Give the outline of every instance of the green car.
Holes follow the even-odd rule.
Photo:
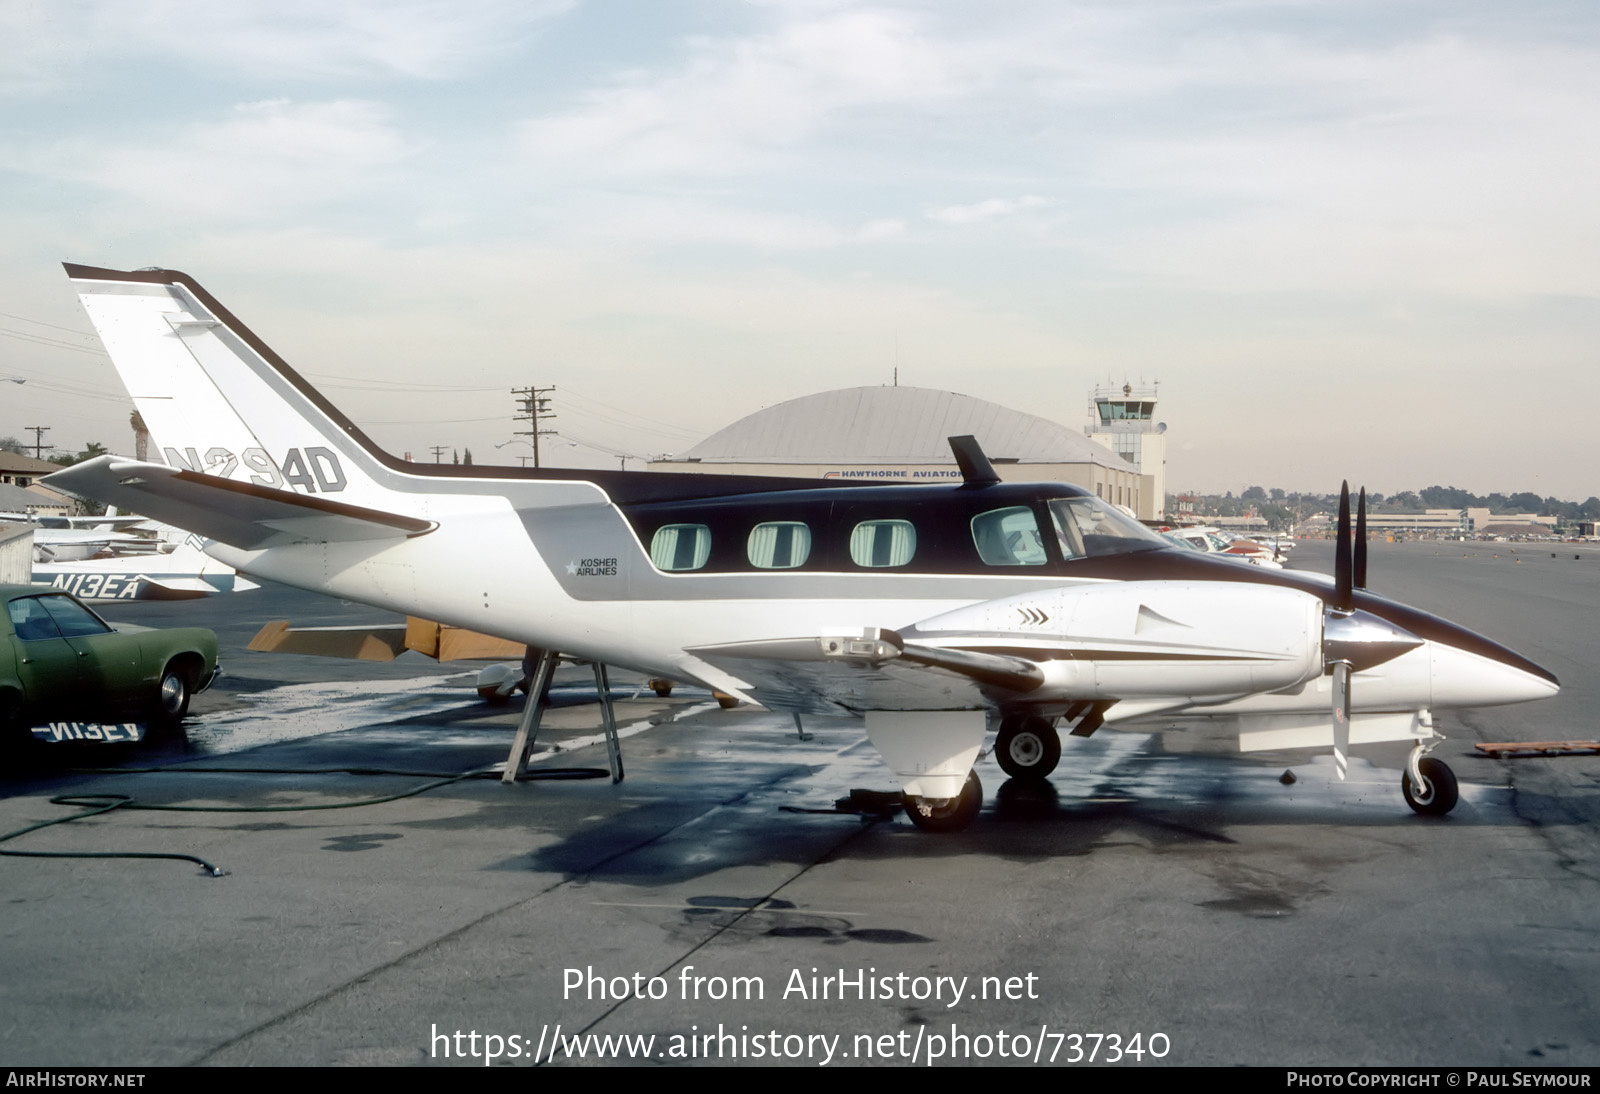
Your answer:
[[[38,585],[0,585],[0,694],[0,728],[10,729],[45,724],[120,721],[163,727],[175,726],[186,714],[191,695],[209,686],[216,673],[216,634],[204,628],[153,629],[124,624],[114,628],[70,594]]]

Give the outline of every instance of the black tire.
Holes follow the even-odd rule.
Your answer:
[[[1407,804],[1418,814],[1426,816],[1442,816],[1448,814],[1459,801],[1459,789],[1456,777],[1451,769],[1442,761],[1426,756],[1418,765],[1425,784],[1420,794],[1413,784],[1408,768],[1402,776],[1402,790]]]
[[[24,747],[31,743],[32,739],[30,728],[21,714],[21,700],[11,693],[0,693],[0,740],[8,750],[12,748]]]
[[[187,713],[193,689],[193,683],[189,671],[181,665],[169,664],[163,670],[151,711],[151,720],[154,725],[161,728],[170,728],[178,726]]]
[[[502,694],[497,686],[486,686],[477,688],[477,693],[482,701],[491,706],[499,706],[506,705],[510,702],[511,694]]]
[[[1061,752],[1060,737],[1051,722],[1038,716],[1012,716],[1003,720],[997,738],[994,753],[997,761],[1006,774],[1014,778],[1042,780],[1048,777],[1058,765]]]
[[[983,793],[980,781],[974,772],[969,774],[958,797],[937,803],[930,799],[903,794],[904,811],[915,827],[923,831],[935,833],[950,833],[964,830],[976,819],[982,807]]]

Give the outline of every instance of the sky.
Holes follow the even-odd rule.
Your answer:
[[[434,445],[513,465],[531,450],[513,437],[514,387],[553,387],[545,463],[609,467],[676,452],[758,408],[830,388],[892,383],[959,391],[1082,428],[1092,385],[1159,383],[1171,491],[1238,492],[1251,485],[1331,492],[1344,477],[1384,494],[1436,484],[1582,500],[1600,489],[1600,9],[1591,2],[1248,0],[851,3],[822,0],[338,0],[0,0],[0,375],[28,381],[0,386],[0,432],[76,450],[92,440],[130,452],[129,403],[60,270],[62,260],[120,269],[155,266],[187,271],[387,449],[431,460]]]

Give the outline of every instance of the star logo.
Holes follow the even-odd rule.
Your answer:
[[[566,566],[566,571],[569,576],[575,576],[578,570],[578,564],[575,562],[569,562]]]

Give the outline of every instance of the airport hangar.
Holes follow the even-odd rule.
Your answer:
[[[961,479],[947,440],[949,436],[974,435],[1004,481],[1058,481],[1079,485],[1145,519],[1154,519],[1164,508],[1151,475],[1144,475],[1126,458],[1059,423],[962,394],[916,387],[880,386],[838,389],[797,398],[757,411],[723,428],[680,455],[666,455],[650,460],[650,470],[872,480],[882,482],[953,482]]]

